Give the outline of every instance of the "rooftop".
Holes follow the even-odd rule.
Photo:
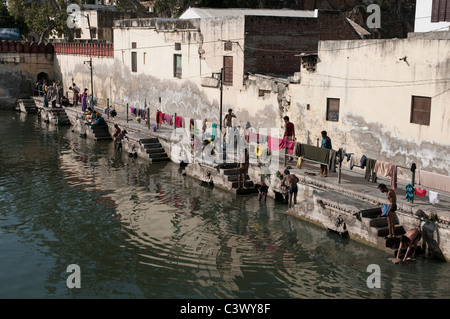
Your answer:
[[[182,19],[199,19],[220,17],[247,16],[251,15],[264,16],[294,17],[311,18],[317,18],[318,14],[318,10],[311,11],[303,10],[279,9],[259,9],[237,8],[218,9],[208,8],[193,8],[191,7],[184,12],[179,18]]]

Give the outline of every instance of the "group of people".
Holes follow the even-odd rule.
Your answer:
[[[51,85],[47,85],[46,79],[40,79],[37,84],[37,89],[40,95],[42,92],[44,96],[44,106],[48,108],[50,104],[52,108],[62,107],[65,106],[65,107],[70,105],[68,98],[63,94],[63,89],[61,84],[59,81],[55,82],[54,81]]]
[[[80,88],[75,84],[77,83],[73,83],[69,88],[73,93],[73,106],[75,106],[75,107],[80,103],[81,103],[81,107],[83,112],[87,110],[88,100],[88,90],[86,87],[82,93],[81,92]]]

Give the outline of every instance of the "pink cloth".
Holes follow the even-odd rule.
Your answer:
[[[292,155],[295,144],[295,141],[290,141],[285,138],[284,139],[276,138],[268,136],[268,144],[269,150],[278,150],[282,149],[286,147],[288,149],[288,153],[291,155]]]
[[[391,188],[396,190],[397,186],[397,166],[394,164],[377,160],[375,164],[374,169],[373,171],[379,176],[386,177],[390,177],[391,179]]]
[[[445,175],[438,174],[421,170],[416,170],[415,181],[416,184],[421,185],[425,187],[429,187],[435,189],[435,190],[439,190],[450,193],[450,177]]]
[[[172,125],[173,125],[173,116],[170,114],[164,114],[164,119],[167,124]]]

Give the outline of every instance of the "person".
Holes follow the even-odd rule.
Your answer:
[[[237,117],[233,113],[232,109],[229,109],[227,114],[226,114],[224,119],[225,123],[225,127],[232,127],[232,119]]]
[[[388,189],[386,185],[384,184],[380,184],[379,183],[378,188],[382,193],[387,193],[387,198],[389,202],[389,206],[385,208],[386,212],[385,214],[382,214],[377,217],[382,217],[383,215],[387,216],[388,220],[388,223],[389,235],[385,237],[386,239],[391,238],[393,238],[395,235],[394,227],[395,223],[395,216],[396,216],[395,212],[397,209],[396,198],[396,194],[394,190],[392,189]]]
[[[322,140],[321,148],[330,149],[330,150],[332,149],[332,145],[331,140],[328,136],[326,131],[323,131],[321,132]],[[320,169],[321,167],[321,176],[323,177],[327,177],[328,173],[328,166],[325,164],[321,164]]]
[[[295,141],[295,127],[294,125],[290,120],[288,116],[284,116],[285,125],[284,127],[285,129],[283,138],[285,138],[290,141]],[[289,161],[292,161],[293,159],[294,158],[290,157]]]
[[[298,177],[294,174],[291,174],[289,170],[287,169],[285,170],[284,171],[284,177],[282,181],[282,185],[284,185],[287,180],[289,188],[288,191],[288,197],[289,203],[288,208],[291,208],[292,204],[292,198],[294,201],[294,205],[296,204],[298,189],[297,184],[299,181]]]
[[[115,140],[116,144],[118,150],[121,150],[122,148],[122,141],[125,137],[126,138],[128,139],[127,135],[126,137],[127,132],[126,130],[122,130],[118,135]]]
[[[400,240],[400,245],[397,253],[397,257],[395,258],[399,259],[400,253],[403,246],[407,246],[407,250],[402,261],[405,262],[408,257],[410,253],[412,246],[414,246],[413,258],[415,258],[417,249],[417,244],[418,242],[421,238],[421,232],[419,228],[420,227],[417,227],[410,230],[403,235],[402,236]]]
[[[47,99],[51,102],[51,106],[52,108],[56,108],[57,94],[55,85],[50,85],[52,86],[48,86],[47,91]]]
[[[57,96],[57,101],[60,107],[61,109],[63,105],[62,104],[63,91],[62,87],[60,83],[60,81],[57,81],[55,88],[56,88]]]
[[[117,125],[119,124],[116,124],[114,125],[115,131],[113,135],[113,136],[114,141],[121,132],[121,130],[119,126]]]
[[[116,115],[117,117],[117,112],[113,107],[110,111],[110,116],[114,118]]]
[[[106,125],[106,123],[104,119],[100,113],[96,112],[95,111],[96,116],[95,114],[95,121],[94,119],[91,121],[95,122],[90,125],[92,126],[102,126]]]
[[[83,93],[82,96],[82,111],[84,112],[87,108],[87,102],[88,96],[87,92],[88,90],[89,89],[85,88]]]
[[[78,100],[79,98],[78,96],[80,91],[78,87],[73,82],[73,86],[69,87],[69,90],[72,90],[73,94],[73,103],[72,103],[75,108],[78,104]]]
[[[247,148],[245,146],[244,157],[245,158],[241,158],[240,162],[238,180],[238,186],[237,190],[239,190],[242,188],[246,188],[245,185],[245,181],[247,177],[247,174],[249,166],[249,153]]]
[[[264,195],[264,201],[266,202],[269,186],[263,182],[257,182],[256,184],[255,182],[254,189],[256,189],[257,190],[259,194],[258,195],[258,200],[261,201],[261,200]]]
[[[68,98],[64,96],[62,96],[61,101],[61,105],[65,107],[66,107],[70,106],[70,102]]]

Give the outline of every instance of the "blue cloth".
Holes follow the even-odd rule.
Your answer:
[[[389,210],[390,206],[391,205],[384,205],[382,208],[382,210],[383,214],[382,212],[381,217],[387,216],[386,215]]]

